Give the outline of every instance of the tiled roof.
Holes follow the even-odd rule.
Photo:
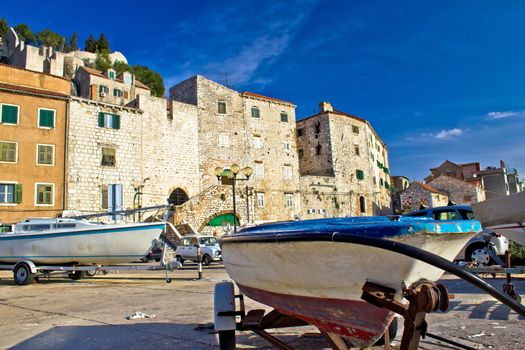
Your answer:
[[[0,89],[5,89],[14,90],[27,93],[34,94],[53,96],[65,98],[67,98],[69,95],[64,94],[52,91],[39,89],[28,87],[17,85],[13,85],[4,83],[0,83]]]
[[[14,69],[36,73],[40,74],[45,75],[59,79],[65,80],[68,81],[72,81],[68,78],[43,72],[27,69],[20,67],[12,65],[1,63],[0,62],[0,66],[3,66],[8,67]]]
[[[291,102],[274,98],[250,92],[242,92],[241,95],[244,96],[254,97],[256,98],[268,100],[291,105],[295,105]]]
[[[100,77],[117,81],[123,83],[122,74],[122,73],[117,76],[117,78],[113,79],[110,78],[106,76],[96,69],[84,66],[85,67],[81,67],[88,72],[90,74]],[[139,81],[140,80],[135,79],[135,86],[146,89],[151,90],[148,86]]]
[[[430,192],[443,195],[447,195],[446,194],[435,189],[430,186],[425,184],[418,181],[413,181],[418,184],[422,187]]]

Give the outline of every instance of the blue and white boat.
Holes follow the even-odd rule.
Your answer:
[[[96,265],[127,263],[138,260],[147,254],[154,241],[158,239],[165,226],[163,222],[140,223],[130,224],[109,224],[93,223],[83,220],[61,218],[57,219],[28,219],[15,225],[14,232],[0,233],[0,263],[15,263],[26,260],[30,261],[36,264],[59,265]]]
[[[327,219],[267,224],[242,230],[236,234],[224,236],[220,241],[225,268],[243,293],[252,299],[272,307],[281,313],[310,323],[324,332],[338,335],[348,339],[353,344],[365,347],[374,343],[383,335],[395,315],[391,311],[374,306],[361,299],[362,289],[366,282],[372,282],[394,290],[398,301],[402,301],[404,289],[422,280],[437,281],[442,274],[443,270],[419,260],[391,251],[357,243],[362,236],[394,244],[402,244],[431,252],[447,260],[452,260],[471,237],[482,230],[480,223],[473,220],[451,221],[437,221],[424,218],[399,218],[394,222],[385,217],[359,217],[355,218]]]

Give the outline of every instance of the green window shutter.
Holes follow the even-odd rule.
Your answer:
[[[14,198],[14,202],[18,204],[20,204],[22,201],[22,186],[21,184],[17,184],[15,185]]]
[[[1,122],[4,123],[14,124],[18,124],[18,106],[2,105],[2,115]]]
[[[39,112],[39,126],[41,127],[45,127],[54,128],[54,111],[50,110],[41,109]]]
[[[114,126],[114,129],[120,129],[120,116],[118,115],[113,115],[114,121],[113,120],[114,124],[113,122]]]
[[[364,178],[364,171],[358,169],[357,171],[356,169],[356,178],[359,180],[363,180]]]
[[[105,114],[103,112],[99,112],[98,121],[98,126],[100,127],[104,127],[104,118]]]

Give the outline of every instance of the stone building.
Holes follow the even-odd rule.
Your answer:
[[[301,120],[297,122],[297,143],[301,184],[302,218],[307,218],[365,215],[383,215],[392,213],[388,153],[387,148],[368,121],[353,115],[334,110],[328,102],[321,102],[319,113]]]
[[[65,208],[65,145],[67,125],[67,107],[71,80],[11,66],[0,64],[0,223],[13,223],[29,217],[56,216]]]
[[[401,201],[400,194],[410,186],[410,180],[404,176],[391,176],[392,199],[393,207],[394,214],[400,214],[403,210]]]
[[[480,187],[483,187],[482,179],[476,175],[480,170],[480,166],[479,162],[468,163],[462,164],[457,164],[448,160],[447,160],[438,167],[430,169],[431,174],[424,179],[426,184],[442,175],[446,175],[453,178],[467,182]]]
[[[418,181],[413,181],[407,189],[401,193],[400,198],[403,208],[404,213],[420,209],[422,207],[436,207],[448,205],[449,199],[446,193],[441,192],[429,186]]]
[[[515,170],[510,173],[506,169],[504,160],[500,160],[500,167],[489,166],[485,169],[478,172],[476,175],[482,179],[486,193],[486,198],[489,199],[514,193],[519,189],[519,178],[517,172]],[[511,187],[509,184],[509,179],[511,184],[513,184],[511,192]]]
[[[429,182],[427,184],[433,188],[447,195],[450,201],[456,204],[469,204],[485,200],[485,191],[480,186],[443,174]]]
[[[73,80],[77,96],[87,99],[99,101],[111,104],[122,105],[126,105],[140,95],[147,96],[151,96],[151,89],[135,78],[133,74],[127,71],[117,75],[115,69],[107,69],[104,73],[93,68],[85,67],[80,67],[76,73],[74,80]]]
[[[216,167],[227,168],[236,163],[242,167],[249,166],[253,169],[253,174],[248,181],[238,181],[237,202],[239,208],[247,208],[244,216],[242,212],[238,212],[242,224],[248,221],[257,223],[272,220],[287,220],[300,214],[300,198],[297,191],[299,187],[299,169],[295,136],[295,105],[289,102],[248,92],[240,93],[229,88],[200,76],[194,76],[170,88],[170,100],[196,105],[198,116],[199,169],[202,190],[218,185],[218,181],[214,173]],[[227,184],[228,180],[223,177],[223,183]]]

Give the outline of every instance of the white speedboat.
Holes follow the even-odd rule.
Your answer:
[[[506,196],[502,196],[481,202],[475,203],[471,203],[476,219],[479,220],[485,229],[497,232],[505,236],[509,239],[525,246],[525,192],[520,192]]]
[[[29,219],[15,225],[14,232],[0,233],[0,263],[15,263],[25,260],[29,260],[36,264],[47,264],[51,265],[64,264],[80,265],[128,263],[140,259],[148,253],[153,241],[157,239],[165,227],[163,222],[127,224],[101,224],[80,220],[62,218],[58,219]]]
[[[263,225],[243,230],[236,234],[225,236],[220,240],[224,264],[230,276],[245,295],[257,301],[270,306],[282,313],[310,323],[324,332],[337,334],[346,338],[356,345],[365,346],[372,344],[383,335],[394,316],[391,311],[371,305],[361,299],[363,285],[369,281],[395,290],[397,300],[402,300],[402,290],[423,279],[434,281],[439,279],[443,271],[429,264],[391,251],[350,242],[347,238],[363,236],[398,242],[428,251],[451,261],[471,237],[482,229],[480,223],[472,220],[454,221],[436,221],[424,218],[401,218],[397,221],[391,221],[385,217],[360,217],[351,218],[311,220]]]

